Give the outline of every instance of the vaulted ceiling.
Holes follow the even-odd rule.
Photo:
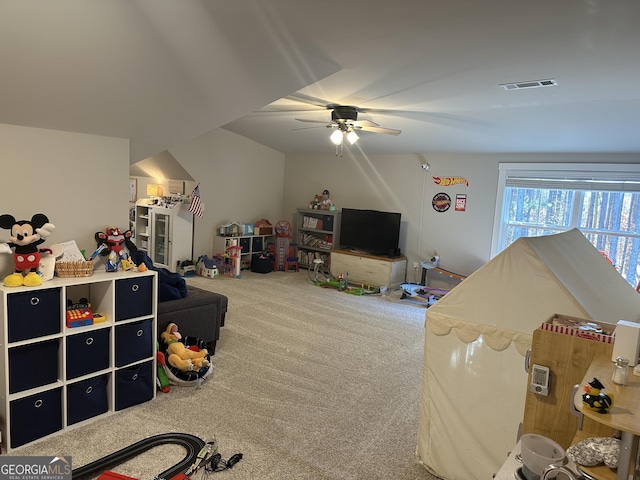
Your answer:
[[[131,139],[131,163],[153,155],[221,126],[285,153],[331,153],[328,104],[352,105],[360,108],[359,119],[403,131],[397,136],[362,131],[355,147],[367,153],[492,152],[640,152],[640,1],[567,0],[559,1],[492,0],[485,2],[470,0],[364,0],[308,2],[297,0],[242,0],[231,2],[196,0],[3,0],[0,4],[0,123],[118,137]],[[558,84],[550,87],[506,89],[500,85],[552,79]]]

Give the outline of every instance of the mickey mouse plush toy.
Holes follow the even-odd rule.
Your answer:
[[[40,262],[40,253],[48,249],[41,250],[37,246],[43,243],[55,227],[44,214],[39,213],[32,216],[31,220],[17,220],[10,214],[0,215],[0,228],[11,230],[10,242],[0,244],[0,253],[11,253],[13,248],[14,256],[15,272],[4,277],[4,286],[37,286],[42,284],[43,280],[37,272]],[[26,276],[22,274],[26,271]]]

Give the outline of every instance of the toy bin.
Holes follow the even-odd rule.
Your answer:
[[[109,334],[110,332],[108,328],[103,328],[79,334],[68,336],[66,340],[66,378],[71,379],[109,368]]]
[[[9,374],[9,393],[14,393],[49,384],[55,383],[58,379],[58,366],[59,362],[58,358],[59,342],[58,338],[51,340],[13,347],[9,348],[8,354]]]
[[[144,363],[122,369],[115,372],[115,411],[120,410],[151,400],[153,397],[155,386],[155,374],[152,360]]]
[[[99,376],[67,385],[67,424],[71,425],[104,413],[108,411],[108,399],[107,390],[108,374]]]
[[[152,336],[152,319],[142,320],[143,321],[134,322],[116,326],[115,331],[115,366],[120,367],[152,356],[154,343]]]
[[[8,340],[14,342],[54,334],[61,332],[61,290],[57,288],[11,294],[7,296]]]
[[[62,426],[62,389],[59,387],[54,389],[11,401],[10,406],[10,448],[16,448],[32,441],[61,430]]]
[[[152,302],[155,297],[153,289],[153,278],[149,276],[137,277],[129,279],[119,280],[116,283],[115,296],[116,294],[115,322],[143,316],[148,316],[152,314]]]

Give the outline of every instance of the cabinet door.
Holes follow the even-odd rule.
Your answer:
[[[154,339],[152,337],[152,319],[115,326],[115,365],[118,367],[152,356],[153,352]]]
[[[50,390],[16,400],[10,402],[10,447],[15,448],[62,429],[62,398],[61,387]]]
[[[149,276],[143,277],[136,277],[129,279],[116,280],[116,294],[115,317],[116,322],[133,318],[151,315],[153,306],[153,278]]]
[[[61,293],[59,288],[38,290],[7,295],[8,329],[8,336],[9,342],[14,342],[54,334],[61,332]]]
[[[152,362],[147,362],[131,367],[122,369],[115,372],[115,410],[117,411],[152,399],[155,387],[155,378]]]
[[[169,267],[171,261],[170,256],[170,250],[171,214],[158,211],[153,211],[153,223],[152,232],[153,238],[152,243],[153,247],[152,256],[152,260],[157,264],[162,266]]]
[[[109,368],[109,338],[110,330],[106,328],[102,328],[94,331],[78,334],[68,336],[66,340],[66,373],[67,379],[73,379],[87,374]]]
[[[71,384],[67,386],[67,424],[71,425],[90,418],[99,415],[108,411],[108,395],[107,391],[108,379],[108,375],[103,375]]]
[[[8,356],[9,382],[9,393],[14,393],[45,385],[54,383],[59,379],[58,370],[58,355],[60,342],[58,338],[45,341],[17,346],[9,349]]]

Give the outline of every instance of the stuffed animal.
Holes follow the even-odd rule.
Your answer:
[[[313,200],[309,203],[309,209],[319,209],[321,204],[322,198],[322,196],[320,195],[315,195]]]
[[[99,251],[100,255],[108,257],[106,263],[106,271],[113,272],[117,271],[120,264],[123,270],[128,270],[133,268],[133,263],[130,259],[130,255],[124,250],[125,246],[131,252],[137,250],[136,246],[131,240],[134,233],[130,230],[123,232],[117,227],[113,227],[106,228],[105,232],[95,232],[95,238],[98,248],[95,252]]]
[[[168,356],[166,360],[170,365],[183,372],[198,370],[204,367],[211,365],[207,359],[208,351],[204,349],[197,351],[188,348],[179,340],[182,338],[175,323],[170,323],[160,337],[167,346],[167,350]]]
[[[0,244],[0,253],[14,253],[15,272],[4,277],[4,286],[37,286],[43,283],[42,277],[37,272],[40,262],[40,253],[45,251],[50,253],[50,249],[39,249],[38,246],[43,243],[55,227],[44,214],[39,213],[32,216],[31,220],[17,220],[10,214],[0,215],[0,228],[11,230],[9,242]]]

